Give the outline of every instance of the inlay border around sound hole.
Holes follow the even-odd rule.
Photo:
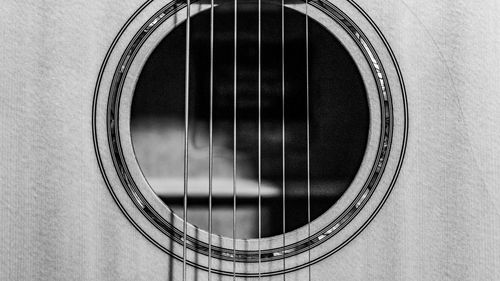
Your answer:
[[[120,121],[118,117],[121,91],[125,74],[134,59],[131,55],[139,50],[146,37],[141,37],[140,34],[149,35],[165,20],[176,11],[182,9],[184,5],[176,5],[171,2],[150,17],[127,45],[122,42],[121,48],[127,46],[123,52],[113,53],[115,44],[110,48],[107,58],[114,54],[114,63],[108,64],[104,62],[95,91],[93,127],[96,152],[102,173],[115,200],[134,225],[152,242],[175,257],[180,258],[174,247],[165,247],[161,237],[156,234],[152,235],[150,227],[145,227],[143,220],[138,218],[131,207],[130,201],[126,203],[117,195],[125,190],[135,207],[156,228],[178,243],[182,244],[182,232],[176,227],[168,228],[169,222],[160,216],[155,208],[151,207],[136,184],[128,169],[119,139],[123,132],[119,132]],[[358,44],[370,63],[374,77],[378,79],[379,97],[383,100],[381,112],[387,122],[382,123],[389,129],[380,128],[384,135],[380,142],[378,155],[385,155],[377,160],[373,168],[375,176],[368,179],[364,186],[370,187],[370,193],[364,189],[343,215],[324,227],[304,242],[297,241],[286,246],[288,250],[292,249],[285,258],[300,254],[307,250],[309,245],[315,247],[330,239],[353,219],[366,203],[375,190],[389,159],[393,137],[394,113],[389,87],[390,83],[375,50],[368,39],[347,15],[330,3],[311,0],[310,5],[322,11],[342,25]],[[389,46],[384,41],[395,70],[400,89],[401,98],[396,111],[401,115],[399,125],[402,133],[399,137],[400,144],[396,164],[393,168],[392,179],[387,185],[385,194],[369,217],[355,233],[359,233],[378,211],[389,194],[400,167],[406,143],[407,127],[407,113],[404,86],[401,75]],[[262,249],[262,262],[272,262],[284,258],[274,253],[281,252],[281,248]],[[232,249],[214,247],[213,257],[232,262]],[[238,262],[248,263],[257,261],[256,252],[239,250],[237,256]],[[201,243],[198,239],[191,237],[187,247],[206,256],[206,244]],[[264,275],[270,275],[305,267],[308,263],[299,263],[280,271],[261,272]],[[346,244],[342,243],[334,249],[329,249],[328,253],[315,258],[310,262],[317,262]],[[191,254],[190,264],[200,268],[207,268],[202,263],[194,261]],[[253,272],[237,272],[242,276],[254,276]],[[148,1],[134,17],[147,8],[152,1]],[[225,270],[214,271],[224,274],[233,274]],[[117,178],[110,180],[113,168]],[[363,14],[362,10],[353,3],[349,3],[357,9]],[[351,235],[347,241],[352,240],[356,235]],[[108,149],[102,144],[109,142]],[[383,41],[383,36],[374,28]],[[103,138],[103,128],[106,133]],[[107,120],[102,124],[103,119]]]

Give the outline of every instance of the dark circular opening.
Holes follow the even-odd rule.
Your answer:
[[[262,4],[261,73],[261,158],[262,238],[283,233],[283,221],[287,232],[308,224],[307,105],[305,15],[287,8],[285,12],[284,76],[285,102],[282,110],[281,11],[279,6]],[[335,204],[349,186],[361,164],[367,144],[369,124],[369,111],[366,91],[360,73],[348,52],[330,32],[318,23],[309,19],[309,87],[310,193],[311,221],[318,217]],[[152,52],[140,74],[133,97],[131,117],[131,133],[135,154],[144,175],[157,195],[176,213],[182,217],[184,189],[184,141],[185,41],[186,30],[184,22],[170,32]],[[238,5],[237,60],[237,107],[236,152],[237,238],[258,238],[258,142],[258,12],[256,3],[246,3]],[[215,8],[213,128],[213,233],[231,237],[233,225],[233,183],[234,61],[234,5],[226,3]],[[208,229],[210,78],[210,12],[204,11],[191,18],[189,133],[189,162],[188,217],[187,221],[203,229]],[[283,118],[285,125],[285,149],[283,165]],[[283,179],[285,184],[283,206]]]

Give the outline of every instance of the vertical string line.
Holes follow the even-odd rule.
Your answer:
[[[209,136],[209,219],[209,226],[208,249],[208,281],[211,281],[212,265],[212,202],[213,180],[213,106],[214,84],[214,18],[214,0],[211,0],[210,15],[210,97]]]
[[[232,174],[233,180],[233,238],[233,280],[236,280],[236,197],[237,199],[236,190],[237,162],[237,123],[237,4],[238,4],[237,0],[234,0],[234,64],[233,75],[234,83],[233,94],[234,98],[233,103],[233,176]]]
[[[307,119],[307,204],[308,212],[307,210],[308,222],[308,239],[311,235],[311,191],[310,168],[310,109],[309,84],[309,23],[308,4],[308,0],[305,0],[305,38],[306,64],[306,93]],[[311,255],[310,244],[309,243],[308,256],[309,265],[308,268],[308,275],[309,281],[311,280],[311,268],[310,264],[311,260]]]
[[[262,76],[261,71],[261,28],[261,16],[262,11],[261,2],[263,0],[258,0],[258,217],[259,215],[258,222],[258,275],[259,281],[261,278],[261,247],[262,225],[262,204],[261,195],[262,175],[261,166],[262,162],[261,139],[262,130],[261,125],[261,80]]]
[[[283,262],[283,271],[286,267],[285,256],[285,251],[286,239],[285,235],[286,231],[286,181],[285,154],[285,96],[285,66],[284,68],[285,57],[284,53],[285,47],[285,33],[284,6],[285,2],[282,0],[281,3],[281,68],[282,76],[281,74],[282,92],[282,131],[282,207],[283,205],[282,214],[282,226],[283,238],[282,236],[283,250],[282,254]],[[283,274],[283,280],[287,279],[284,272]]]
[[[186,266],[187,258],[186,260],[187,248],[187,219],[188,187],[188,155],[189,153],[188,148],[189,126],[189,75],[190,53],[190,0],[185,0],[187,1],[186,12],[187,16],[186,21],[186,45],[185,86],[185,123],[184,146],[184,188],[183,211],[183,219],[184,217],[183,226],[183,281],[186,281]]]

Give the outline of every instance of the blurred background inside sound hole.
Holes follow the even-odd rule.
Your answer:
[[[279,6],[264,4],[262,14],[262,90],[261,94],[262,142],[262,237],[282,234],[283,224],[283,168],[285,168],[285,226],[287,232],[307,224],[307,137],[305,20],[304,15],[287,8],[285,12],[285,109],[282,113],[281,11]],[[354,62],[342,44],[325,28],[313,20],[309,20],[309,64],[311,216],[315,219],[331,207],[345,192],[358,170],[365,152],[369,123],[367,96],[362,79]],[[184,130],[185,26],[184,22],[166,36],[149,57],[139,77],[134,94],[131,119],[131,134],[136,157],[144,175],[155,192],[176,214],[182,217],[184,181]],[[237,181],[237,238],[257,238],[258,233],[258,24],[257,4],[250,2],[238,5],[237,78]],[[213,232],[232,238],[233,194],[233,171],[234,33],[232,4],[222,4],[215,9],[213,133],[214,148],[213,169]],[[189,144],[189,167],[188,222],[208,230],[209,140],[210,92],[210,12],[205,10],[192,18],[191,33]],[[285,167],[282,164],[282,117],[285,121]]]

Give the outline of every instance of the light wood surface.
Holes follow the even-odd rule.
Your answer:
[[[92,105],[95,85],[100,66],[113,39],[130,15],[142,4],[143,0],[75,1],[4,1],[0,6],[0,180],[0,280],[180,280],[182,265],[152,244],[128,221],[114,201],[105,184],[97,163],[92,136]],[[357,2],[375,21],[392,47],[404,76],[408,98],[409,128],[407,151],[400,175],[389,198],[377,216],[361,234],[340,251],[312,267],[312,280],[500,280],[500,109],[500,18],[500,4],[495,0],[473,1],[390,0],[382,1],[358,0]],[[286,275],[286,280],[307,280],[307,270],[299,270]],[[206,271],[189,270],[189,280],[206,280]],[[283,280],[280,275],[264,280]]]

